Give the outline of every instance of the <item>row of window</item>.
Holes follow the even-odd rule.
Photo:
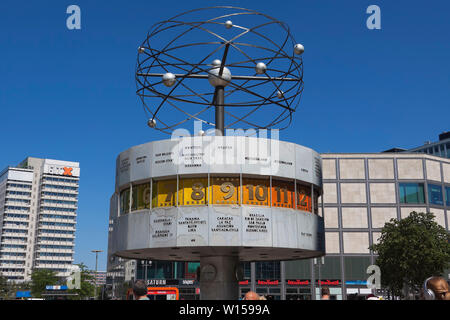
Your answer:
[[[15,233],[28,234],[28,231],[27,230],[15,229],[3,229],[3,233]]]
[[[29,215],[27,214],[8,213],[6,213],[5,215],[4,213],[4,218],[15,218],[28,219],[29,217]]]
[[[51,257],[55,256],[56,257],[71,257],[72,255],[72,253],[67,253],[49,252],[41,252],[37,254],[37,258],[46,257],[50,256]]]
[[[39,241],[44,241],[61,242],[73,242],[73,239],[69,238],[52,237],[39,237]]]
[[[31,192],[19,191],[7,191],[6,194],[6,196],[14,195],[21,196],[27,196],[31,197]]]
[[[9,202],[22,203],[27,204],[31,204],[31,200],[25,199],[24,199],[8,198],[7,200],[8,204]]]
[[[78,187],[68,186],[64,186],[49,184],[45,184],[44,187],[56,189],[62,190],[66,190],[77,191],[78,189]]]
[[[9,221],[6,222],[5,221],[3,226],[6,227],[23,226],[28,227],[28,222]]]
[[[27,246],[26,245],[18,244],[5,244],[1,245],[0,249],[9,249],[7,248],[16,249],[26,249]]]
[[[1,241],[3,242],[8,241],[25,242],[26,244],[27,238],[25,237],[16,237],[6,236],[2,236]]]
[[[26,253],[16,252],[3,252],[0,254],[0,258],[8,258],[9,256],[24,257],[26,256]]]
[[[434,155],[443,157],[448,158],[450,158],[450,143],[447,143],[446,146],[447,154],[445,154],[445,149],[444,144],[437,145],[433,147],[430,147],[422,149],[417,151],[418,153],[422,153]]]
[[[40,245],[36,248],[39,250],[40,249],[71,249],[69,250],[73,249],[73,246],[57,245]]]
[[[44,218],[51,219],[57,219],[70,220],[75,222],[76,217],[74,216],[57,215],[53,214],[40,214],[41,218],[46,219]]]
[[[43,206],[42,208],[41,206],[41,211],[51,211],[66,212],[70,212],[75,213],[76,211],[76,209],[70,208],[52,207],[47,206]]]
[[[399,185],[400,203],[409,204],[425,204],[425,198],[424,183],[400,183]],[[442,206],[446,203],[446,206],[450,206],[450,186],[445,186],[443,191],[442,185],[428,184],[428,199],[429,203]]]
[[[27,189],[31,190],[32,189],[32,185],[26,184],[11,183],[7,183],[7,188],[11,187],[12,188],[20,188]]]
[[[63,265],[65,264],[70,265],[73,263],[69,261],[63,261],[47,260],[41,260],[39,259],[38,263],[41,264],[53,264]]]
[[[0,264],[13,264],[23,266],[25,266],[25,262],[24,261],[12,260],[0,260]]]
[[[73,223],[69,223],[53,222],[48,222],[44,221],[39,224],[42,226],[53,226],[70,227],[75,227],[75,224]]]
[[[59,197],[76,198],[77,196],[77,194],[67,193],[62,193],[54,192],[44,191],[43,193],[42,191],[42,196],[54,196]]]
[[[60,200],[48,199],[43,199],[41,202],[41,203],[46,204],[59,204],[76,205],[77,203],[77,201]]]
[[[78,179],[73,179],[57,177],[49,177],[47,176],[43,178],[43,181],[44,183],[48,181],[59,182],[73,183],[77,183],[78,181]]]
[[[6,206],[5,207],[5,211],[9,211],[10,210],[29,212],[30,210],[30,208],[28,207],[16,206],[12,206],[8,205]]]
[[[61,230],[45,229],[40,229],[41,234],[42,233],[59,234],[63,234],[74,235],[75,233],[75,231]]]
[[[0,272],[5,273],[15,273],[20,272],[22,273],[26,270],[23,268],[0,268]],[[11,279],[13,278],[9,277],[7,278]],[[23,280],[23,277],[22,278]]]

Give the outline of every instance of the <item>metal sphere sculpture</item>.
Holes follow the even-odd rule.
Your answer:
[[[303,65],[301,56],[304,51],[303,45],[295,42],[286,24],[262,13],[242,8],[220,6],[192,10],[155,24],[149,31],[145,40],[138,48],[136,74],[137,94],[140,98],[146,112],[149,127],[169,133],[192,120],[198,120],[205,124],[207,129],[216,127],[222,134],[228,128],[283,129],[290,125],[292,115],[298,106],[303,87]]]

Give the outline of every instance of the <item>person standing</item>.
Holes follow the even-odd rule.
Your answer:
[[[147,296],[147,287],[144,281],[142,280],[138,280],[134,283],[133,288],[133,293],[136,301],[137,300],[149,300],[149,298]]]
[[[330,300],[330,289],[327,287],[322,287],[321,292],[321,300]]]

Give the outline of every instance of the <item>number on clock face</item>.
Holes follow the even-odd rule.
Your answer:
[[[211,180],[211,185],[213,197],[212,204],[239,204],[239,178],[228,177],[224,178],[220,177],[213,177]]]
[[[179,200],[178,198],[179,205],[199,205],[207,203],[207,192],[206,187],[208,183],[207,178],[184,178],[180,180],[180,187]]]
[[[272,207],[277,207],[294,208],[293,200],[294,202],[294,188],[293,183],[285,182],[287,181],[272,180]]]
[[[243,204],[258,205],[269,206],[270,196],[269,191],[269,187],[270,183],[269,180],[257,179],[243,179]]]

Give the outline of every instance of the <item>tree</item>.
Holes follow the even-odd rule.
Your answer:
[[[82,263],[78,264],[81,273],[80,278],[81,276],[80,283],[80,289],[75,289],[69,290],[69,293],[73,293],[78,294],[77,296],[73,296],[71,299],[77,300],[89,298],[94,296],[94,292],[95,290],[94,286],[92,282],[94,278],[93,276],[89,275],[88,271],[87,266]]]
[[[56,272],[46,269],[34,269],[31,275],[31,293],[33,297],[42,297],[42,293],[45,291],[45,287],[48,285],[53,285],[57,284],[59,279],[56,275]]]
[[[381,272],[381,282],[383,286],[388,288],[394,296],[403,296],[402,291],[406,286],[419,292],[425,279],[433,275],[441,275],[445,269],[450,266],[450,234],[441,226],[434,221],[434,214],[430,213],[418,213],[414,211],[406,218],[401,220],[391,219],[382,229],[381,236],[378,243],[370,247],[378,256],[376,263],[380,268]]]
[[[5,278],[0,272],[0,299],[7,299],[8,297],[9,290],[9,286],[7,280],[6,276]]]

